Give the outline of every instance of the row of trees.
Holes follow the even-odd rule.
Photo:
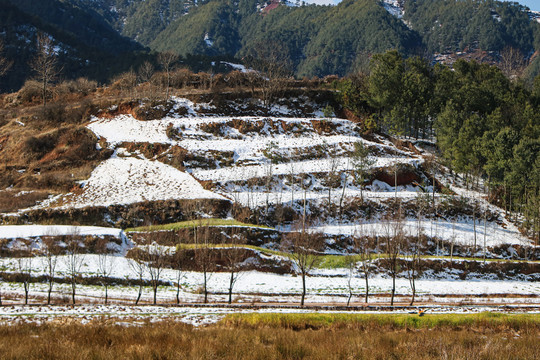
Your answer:
[[[139,287],[134,303],[139,304],[145,287],[151,287],[153,303],[157,305],[159,286],[174,286],[176,290],[176,304],[181,302],[180,294],[186,271],[197,271],[200,275],[200,290],[204,303],[209,302],[209,282],[216,272],[229,273],[228,292],[228,304],[232,303],[235,284],[247,268],[244,260],[253,255],[245,246],[245,238],[241,228],[234,228],[218,243],[213,243],[214,234],[207,221],[199,219],[192,222],[189,234],[172,231],[156,231],[144,233],[137,237],[140,245],[128,253],[128,263],[132,273],[124,279],[112,277],[115,266],[119,265],[116,256],[110,252],[107,239],[100,239],[95,246],[95,275],[88,278],[83,277],[81,272],[83,264],[90,260],[86,254],[88,250],[83,238],[78,236],[50,237],[44,238],[41,251],[34,253],[21,251],[15,254],[15,281],[24,284],[25,304],[29,303],[30,283],[39,281],[47,283],[47,304],[51,304],[53,288],[57,282],[68,283],[71,289],[71,302],[75,305],[77,285],[83,283],[100,284],[103,288],[103,298],[106,305],[109,301],[108,292],[109,286],[121,283]],[[424,266],[421,256],[429,245],[424,223],[429,217],[429,201],[419,196],[417,202],[415,227],[406,228],[403,208],[398,203],[395,211],[382,219],[376,226],[359,223],[352,235],[344,242],[347,253],[345,257],[349,273],[346,280],[349,294],[347,301],[347,307],[353,296],[359,296],[353,278],[364,278],[364,302],[369,303],[370,286],[369,281],[376,272],[385,271],[391,280],[390,305],[394,305],[397,278],[405,276],[410,283],[411,295],[410,306],[414,303],[416,296],[416,281]],[[307,293],[307,282],[312,271],[319,266],[324,259],[325,238],[321,233],[310,231],[310,224],[302,218],[293,225],[293,230],[283,237],[280,248],[293,264],[291,270],[301,277],[301,296],[300,305],[304,306]],[[486,217],[484,217],[483,247],[484,261],[486,265]],[[447,246],[450,255],[454,254],[455,234]],[[471,248],[475,254],[482,239],[475,234],[475,243]],[[39,266],[43,275],[37,278],[33,274]],[[173,279],[163,276],[165,271],[174,273]],[[39,256],[40,265],[36,266],[35,256]],[[454,261],[451,255],[450,264]]]
[[[14,257],[16,264],[17,275],[15,280],[23,283],[25,295],[25,305],[29,302],[30,284],[36,280],[33,274],[38,268],[42,270],[42,274],[39,279],[47,284],[47,304],[51,304],[54,285],[58,282],[59,276],[63,276],[64,282],[69,283],[71,290],[71,303],[76,304],[77,285],[82,281],[81,270],[85,260],[85,255],[86,249],[84,236],[75,235],[55,237],[47,236],[42,239],[42,245],[40,250],[19,250],[14,252]],[[103,285],[105,289],[105,304],[108,301],[107,290],[109,278],[112,273],[114,265],[114,257],[110,257],[110,252],[107,246],[109,242],[104,239],[99,239],[95,247],[98,254],[97,273],[98,282]],[[63,271],[58,270],[61,265],[63,267]],[[36,264],[37,260],[41,264]]]

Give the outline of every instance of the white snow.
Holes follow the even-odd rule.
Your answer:
[[[450,221],[442,220],[433,221],[431,220],[423,220],[419,222],[414,219],[406,219],[402,224],[405,234],[410,235],[417,235],[419,225],[423,234],[457,244],[474,246],[474,230],[473,221],[469,219],[459,219],[454,223]],[[379,221],[375,222],[370,221],[357,225],[325,225],[311,228],[311,230],[333,235],[343,234],[348,235],[352,235],[356,232],[360,234],[368,235],[387,236],[392,233],[392,228],[397,225],[392,222]],[[521,245],[530,244],[529,240],[514,231],[506,229],[496,223],[488,222],[486,228],[486,246],[490,247],[505,244],[517,244]],[[484,228],[483,223],[477,220],[476,227],[476,245],[481,249],[484,244]]]
[[[224,200],[224,197],[206,190],[190,175],[158,161],[132,158],[111,158],[100,164],[92,173],[90,179],[84,183],[82,194],[78,195],[70,194],[51,207],[80,208],[91,206],[108,206],[112,204],[128,204],[146,201],[152,201],[176,199],[217,199]]]
[[[235,181],[253,178],[264,178],[270,171],[273,176],[290,174],[292,169],[295,174],[322,172],[328,172],[332,166],[335,166],[334,171],[339,172],[354,169],[351,158],[346,157],[335,158],[336,164],[331,164],[327,158],[297,162],[291,162],[289,163],[245,166],[229,167],[213,170],[204,170],[194,169],[191,174],[202,180],[211,180],[223,182],[230,181]],[[376,162],[373,167],[382,167],[389,166],[397,160],[394,158],[376,158]],[[421,162],[417,159],[402,158],[399,163],[415,165]]]
[[[113,236],[119,238],[124,238],[125,236],[122,229],[88,226],[55,225],[7,225],[3,226],[0,226],[0,239],[28,238],[32,237],[51,236],[78,235],[109,236]]]
[[[237,64],[228,62],[221,62],[221,64],[225,64],[225,65],[229,66],[235,70],[237,70],[243,73],[246,73],[255,72],[255,70],[246,68],[245,66],[241,64]]]
[[[212,47],[214,43],[214,42],[210,37],[208,33],[206,33],[204,37],[204,40],[207,46],[208,47]]]
[[[399,0],[383,0],[382,6],[391,14],[396,17],[401,19],[403,17],[404,13]]]
[[[418,301],[425,301],[445,303],[474,302],[473,296],[484,296],[476,300],[480,303],[491,302],[510,303],[515,302],[540,305],[540,298],[534,296],[540,294],[540,284],[526,281],[476,279],[472,280],[455,279],[449,276],[448,279],[438,279],[420,278],[416,280]],[[287,274],[283,275],[250,271],[241,274],[234,287],[234,297],[236,303],[268,302],[273,303],[297,303],[302,290],[302,277]],[[348,294],[348,269],[336,269],[334,270],[318,270],[316,275],[307,277],[307,302],[326,303],[344,303]],[[202,281],[202,274],[197,272],[185,272],[181,280],[182,286],[180,294],[182,302],[201,302],[200,288]],[[210,301],[226,302],[230,278],[228,273],[213,273],[209,279]],[[378,296],[390,293],[392,286],[392,278],[382,275],[377,275],[370,278],[369,283],[372,302],[386,304],[390,299]],[[112,301],[132,301],[137,297],[138,286],[114,286],[109,288],[109,296]],[[114,257],[113,277],[137,279],[137,275],[133,271],[124,257]],[[77,288],[77,297],[85,299],[100,299],[104,293],[101,286],[79,286]],[[98,255],[84,255],[81,276],[96,276],[97,272]],[[158,293],[158,302],[175,302],[176,286],[160,286]],[[358,302],[365,290],[364,278],[355,274],[351,283],[355,295],[354,302]],[[400,276],[396,281],[396,295],[407,296],[411,293],[409,280]],[[23,294],[23,284],[0,283],[2,294]],[[68,284],[55,284],[54,297],[68,296],[71,290]],[[31,286],[31,294],[45,296],[48,286],[44,283],[36,283]],[[38,276],[44,273],[45,262],[37,258],[33,262],[33,275]],[[15,259],[0,259],[0,265],[10,271],[15,271],[17,267]],[[176,282],[176,271],[165,269],[162,274],[162,281]],[[59,276],[67,276],[67,263],[62,255],[58,262]],[[146,287],[143,294],[143,301],[150,301],[152,297],[151,289]],[[510,299],[499,296],[511,293],[515,298]],[[148,279],[149,275],[145,273],[144,278]]]

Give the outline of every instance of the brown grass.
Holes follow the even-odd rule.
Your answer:
[[[523,331],[519,334],[512,330],[490,328],[478,330],[473,328],[453,330],[439,328],[431,329],[410,329],[390,330],[382,328],[367,329],[341,328],[327,328],[316,330],[296,330],[288,328],[251,327],[216,325],[197,329],[184,324],[167,321],[156,323],[147,322],[141,326],[123,327],[112,324],[105,320],[99,320],[87,325],[82,325],[66,317],[45,325],[25,324],[0,327],[0,351],[3,359],[153,359],[434,359],[438,358],[461,359],[534,359],[540,357],[539,335],[537,330]]]
[[[0,192],[0,213],[6,213],[16,211],[16,210],[30,207],[36,204],[38,201],[45,200],[50,194],[46,191],[40,191],[20,192],[17,190],[5,190]]]

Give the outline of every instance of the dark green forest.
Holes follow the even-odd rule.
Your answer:
[[[539,26],[537,22],[531,21],[524,7],[516,3],[487,0],[482,1],[474,0],[429,0],[408,0],[404,2],[405,13],[404,18],[422,38],[428,52],[452,52],[475,48],[486,51],[501,51],[507,46],[519,49],[525,56],[539,47]]]
[[[269,12],[261,11],[261,7],[268,2],[260,0],[198,0],[43,0],[38,2],[31,0],[1,0],[0,26],[6,39],[6,57],[18,62],[9,76],[3,80],[2,89],[13,89],[21,86],[28,73],[25,64],[33,52],[35,32],[40,31],[50,34],[58,42],[63,44],[64,53],[61,59],[66,76],[86,76],[102,82],[153,57],[152,52],[172,51],[186,58],[222,57],[242,59],[266,44],[281,43],[286,52],[291,72],[298,77],[335,75],[342,76],[367,68],[371,55],[395,49],[408,57],[417,55],[430,58],[436,53],[449,53],[478,50],[494,53],[494,60],[506,49],[512,49],[526,63],[540,46],[540,24],[530,19],[526,9],[518,4],[488,0],[407,0],[403,2],[405,14],[403,19],[391,15],[378,0],[344,0],[337,6],[323,6],[309,5],[297,7],[282,5]],[[540,72],[540,62],[533,57],[527,75],[530,80]],[[208,70],[210,62],[207,58],[203,67],[200,61],[193,63],[186,60],[183,64]]]
[[[539,230],[540,190],[540,76],[531,88],[521,81],[511,81],[496,66],[458,60],[452,69],[441,65],[432,66],[420,57],[405,58],[395,50],[372,57],[369,75],[355,75],[335,83],[341,104],[363,120],[364,130],[369,131],[374,129],[417,139],[435,137],[444,162],[452,172],[464,174],[466,182],[472,184],[481,178],[488,184],[493,201],[509,211],[515,210],[523,213],[528,220],[526,226]]]

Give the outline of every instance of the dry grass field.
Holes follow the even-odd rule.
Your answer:
[[[115,324],[106,319],[85,324],[66,321],[52,322],[44,325],[26,324],[0,326],[0,353],[4,359],[237,359],[540,359],[540,318],[536,315],[501,315],[487,314],[465,315],[427,315],[421,318],[416,315],[367,315],[269,314],[263,315],[249,315],[229,316],[219,323],[199,328],[173,321]]]

